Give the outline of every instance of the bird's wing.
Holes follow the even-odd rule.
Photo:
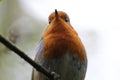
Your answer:
[[[37,50],[37,55],[43,51],[43,45],[44,39],[42,37],[38,45]]]
[[[38,60],[43,50],[43,45],[44,39],[42,37],[37,48],[37,53],[35,57],[35,62],[39,63],[39,60]],[[33,69],[32,74],[32,76],[31,80],[39,80],[39,76],[38,72],[34,69]]]
[[[35,63],[36,61],[39,65],[39,62],[38,61],[42,58],[40,58],[42,53],[44,49],[43,42],[44,44],[44,39],[42,37],[37,47],[37,53],[35,57]]]

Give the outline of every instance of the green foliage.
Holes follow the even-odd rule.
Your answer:
[[[3,0],[0,0],[1,3]]]

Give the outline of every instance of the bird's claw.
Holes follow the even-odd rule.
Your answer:
[[[51,72],[51,75],[53,75],[54,80],[61,80],[60,77],[60,75],[54,72]]]

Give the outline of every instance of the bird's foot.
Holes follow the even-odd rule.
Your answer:
[[[60,75],[54,72],[51,72],[51,73],[53,76],[54,80],[61,80],[60,77]]]

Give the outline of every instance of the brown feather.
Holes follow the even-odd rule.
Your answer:
[[[54,13],[52,13],[49,17],[49,18],[51,21],[51,23],[47,28],[44,34],[43,33],[44,43],[44,57],[47,59],[52,59],[61,57],[62,55],[68,52],[72,53],[73,54],[77,55],[77,58],[81,60],[81,61],[85,60],[86,55],[85,52],[83,45],[77,33],[69,23],[65,22],[65,18],[69,16],[63,12],[60,11],[58,12],[59,16],[60,17],[56,18]]]

